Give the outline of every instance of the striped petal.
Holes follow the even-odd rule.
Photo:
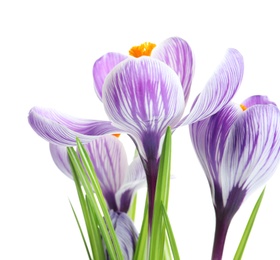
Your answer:
[[[104,196],[107,202],[109,208],[115,211],[126,212],[128,211],[131,201],[133,195],[136,190],[144,186],[146,182],[145,172],[141,161],[139,157],[136,158],[128,168],[127,157],[123,145],[115,136],[107,135],[96,139],[85,145],[84,146],[88,153],[96,173]],[[61,146],[53,144],[50,144],[50,151],[53,159],[56,165],[64,174],[73,179],[66,146]]]
[[[99,180],[102,191],[110,209],[117,211],[121,210],[120,209],[118,203],[117,203],[115,195],[124,183],[128,172],[128,166],[127,157],[122,143],[116,137],[112,136],[103,136],[85,145],[95,169],[95,171]]]
[[[164,134],[167,126],[174,126],[181,118],[184,108],[184,97],[181,85],[178,77],[174,71],[165,64],[155,59],[148,57],[143,57],[136,59],[128,59],[115,67],[105,80],[103,94],[103,103],[106,111],[114,126],[123,130],[135,138],[138,145],[139,151],[143,155],[145,150],[141,145],[141,140],[146,137],[160,139]]]
[[[52,109],[48,109],[35,107],[30,110],[28,118],[29,123],[35,132],[50,143],[59,144],[57,145],[76,146],[76,137],[78,137],[83,143],[87,143],[96,138],[96,136],[114,133],[120,133],[123,131],[112,126],[111,122],[105,121],[96,121],[92,120],[80,119],[66,115]]]
[[[220,184],[223,188],[223,200],[225,205],[231,190],[234,190],[236,187],[246,191],[247,195],[262,185],[271,177],[279,162],[280,156],[280,113],[278,109],[275,105],[256,105],[243,112],[240,117],[233,126],[229,134],[221,164],[221,169]],[[229,176],[229,169],[231,174]]]
[[[174,38],[169,38],[153,49],[151,56],[158,59],[162,61],[172,68],[176,72],[180,79],[183,88],[185,104],[186,105],[189,96],[192,79],[194,71],[194,63],[191,49],[186,41],[182,39],[177,37],[172,37]]]
[[[100,58],[94,63],[93,70],[93,75],[95,90],[97,95],[100,100],[102,100],[102,86],[103,88],[104,81],[110,71],[118,64],[122,61],[126,59],[128,56],[117,53],[116,53],[111,52],[106,54]]]
[[[128,171],[128,173],[122,186],[118,191],[116,194],[116,200],[121,212],[127,212],[130,206],[131,201],[133,196],[135,192],[146,184],[146,177],[144,168],[141,160],[140,157],[136,157],[130,165]]]
[[[216,190],[219,189],[219,180],[221,161],[224,153],[225,145],[230,130],[234,122],[235,122],[242,112],[241,107],[233,104],[229,104],[220,111],[214,115],[204,120],[194,123],[189,126],[191,139],[198,157],[203,168],[209,183],[211,190],[214,206],[216,203]]]
[[[255,95],[256,96],[252,96],[248,98],[244,101],[242,102],[242,106],[243,105],[247,108],[248,108],[255,105],[262,104],[264,105],[271,104],[276,106],[277,105],[273,102],[269,100],[267,96]]]
[[[138,238],[138,233],[134,224],[127,214],[123,213],[119,213],[112,211],[110,211],[110,215],[114,228],[119,243],[125,260],[129,260],[133,259],[134,253],[135,251]]]
[[[72,179],[73,179],[72,173],[70,165],[70,162],[68,157],[67,148],[64,146],[57,145],[53,144],[50,143],[50,150],[52,158],[58,168],[67,176]]]
[[[225,106],[232,98],[236,92],[242,80],[244,67],[242,55],[238,51],[234,49],[229,49],[227,53],[223,62],[208,82],[206,86],[197,98],[194,104],[190,113],[186,117],[182,119],[179,125],[184,124],[182,125],[190,124],[195,122],[206,118],[217,112]]]

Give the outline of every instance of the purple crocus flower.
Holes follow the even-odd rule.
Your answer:
[[[216,215],[216,229],[214,242],[212,259],[221,259],[228,228],[233,217],[238,210],[245,198],[255,190],[266,183],[267,180],[272,176],[280,158],[280,112],[276,105],[265,96],[252,96],[243,102],[241,106],[233,104],[229,104],[216,114],[206,119],[190,125],[190,134],[195,150],[202,165],[209,183]]]
[[[126,154],[123,145],[116,137],[108,135],[96,139],[87,144],[84,145],[94,166],[103,194],[108,206],[113,225],[125,259],[132,259],[138,238],[138,233],[132,221],[127,214],[134,192],[145,184],[145,172],[139,156],[134,159],[132,163],[128,166]],[[50,144],[50,149],[53,160],[60,170],[72,179],[72,173],[66,147]]]
[[[134,254],[136,247],[136,246],[138,239],[138,233],[134,225],[134,224],[127,214],[123,212],[116,212],[112,210],[111,209],[110,214],[110,215],[115,232],[123,254],[125,260],[129,260],[133,259]],[[108,255],[107,254],[107,259],[109,260],[110,259]]]
[[[228,103],[237,91],[243,75],[243,58],[237,50],[229,49],[224,60],[195,101],[193,108],[190,113],[183,117],[184,110],[188,100],[193,73],[193,59],[191,50],[187,42],[180,38],[175,37],[169,39],[143,54],[151,57],[143,56],[137,58],[116,53],[108,53],[96,61],[93,68],[93,74],[96,92],[103,104],[110,121],[102,121],[78,119],[58,112],[54,110],[36,107],[32,108],[29,114],[29,122],[32,128],[42,137],[51,143],[68,146],[75,145],[76,136],[85,144],[99,136],[114,133],[127,133],[133,140],[138,150],[146,172],[149,198],[149,223],[151,223],[153,212],[154,197],[162,140],[168,125],[174,130],[181,125],[187,125],[206,118],[217,112]]]

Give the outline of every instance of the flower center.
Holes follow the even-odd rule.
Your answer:
[[[247,108],[245,105],[241,104],[240,105],[241,108],[244,112]]]
[[[113,136],[118,137],[121,135],[119,134],[112,134]]]
[[[152,51],[156,46],[156,44],[148,42],[146,42],[138,46],[133,46],[129,51],[129,55],[130,55],[136,58],[143,56],[150,56]]]

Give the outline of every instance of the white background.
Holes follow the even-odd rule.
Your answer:
[[[221,60],[227,48],[232,47],[237,49],[243,54],[245,62],[245,72],[243,82],[234,100],[238,103],[250,95],[259,94],[267,95],[280,106],[279,91],[280,83],[279,74],[280,46],[279,33],[280,19],[277,1],[103,1],[65,1],[61,0],[37,1],[27,0],[23,1],[0,1],[0,30],[1,140],[0,202],[0,259],[41,259],[87,259],[82,241],[68,202],[69,197],[77,209],[79,207],[73,183],[56,168],[49,154],[47,142],[36,135],[28,124],[27,117],[30,108],[37,105],[55,108],[61,111],[77,117],[107,120],[102,105],[95,96],[91,71],[94,61],[106,52],[113,51],[127,53],[131,46],[147,41],[158,43],[171,36],[180,36],[189,42],[195,56],[196,68],[189,104],[187,110]],[[210,259],[214,227],[214,214],[207,181],[194,153],[189,139],[188,128],[184,126],[173,134],[173,162],[172,172],[178,177],[172,181],[169,213],[182,259]],[[263,202],[244,253],[244,259],[280,259],[279,243],[280,225],[280,167],[268,184]],[[230,226],[224,253],[224,259],[232,259],[245,225],[255,202],[261,191],[260,189],[243,204]],[[123,136],[124,143],[128,150],[129,158],[133,155],[133,148],[129,139]],[[140,206],[136,224],[140,226],[142,214]]]

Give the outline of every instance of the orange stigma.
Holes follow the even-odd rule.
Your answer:
[[[247,108],[245,105],[241,104],[240,105],[241,108],[244,112]]]
[[[118,138],[120,135],[121,134],[111,134],[114,136]]]
[[[136,58],[143,56],[150,56],[152,51],[156,46],[156,44],[148,42],[146,42],[138,46],[133,46],[129,51],[129,55],[130,55]]]

